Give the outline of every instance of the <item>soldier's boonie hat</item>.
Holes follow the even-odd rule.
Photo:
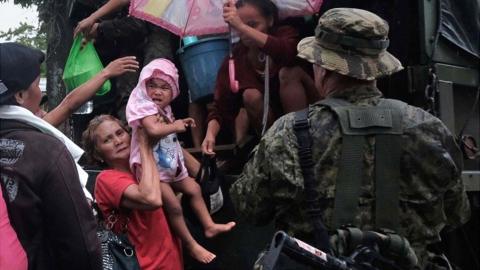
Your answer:
[[[348,76],[364,80],[373,80],[383,76],[392,74],[403,69],[401,62],[388,52],[386,50],[389,44],[388,33],[389,30],[388,23],[378,16],[368,11],[359,9],[347,8],[335,8],[327,11],[321,16],[315,31],[315,36],[304,38],[298,45],[298,56],[312,63],[317,64],[326,69]]]

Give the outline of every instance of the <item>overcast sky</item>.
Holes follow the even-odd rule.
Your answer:
[[[36,9],[37,8],[33,6],[29,8],[21,8],[21,6],[13,4],[13,0],[9,0],[4,3],[0,3],[0,31],[6,31],[10,28],[14,28],[22,22],[26,22],[36,26],[38,23],[38,14]],[[5,41],[3,40],[0,39],[0,41]]]

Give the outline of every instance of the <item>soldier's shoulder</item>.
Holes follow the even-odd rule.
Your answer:
[[[430,127],[442,131],[446,128],[441,120],[430,113],[426,111],[421,108],[411,105],[407,104],[406,109],[404,115],[404,120],[405,128],[413,128],[421,126],[424,127]]]
[[[279,133],[291,132],[293,129],[295,117],[295,113],[293,111],[292,113],[288,113],[278,118],[272,125],[269,129],[265,136],[272,137],[278,137]]]
[[[403,131],[405,135],[409,137],[411,142],[417,144],[420,140],[430,145],[434,140],[441,144],[445,144],[443,143],[454,140],[454,135],[442,121],[438,118],[426,111],[420,108],[414,106],[408,105],[405,112],[403,120]],[[454,147],[454,145],[450,145],[449,147]]]

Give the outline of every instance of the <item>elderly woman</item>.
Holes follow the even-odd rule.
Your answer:
[[[134,246],[140,266],[143,270],[154,269],[178,270],[183,268],[181,248],[178,240],[173,236],[162,208],[161,190],[159,177],[152,151],[153,145],[142,129],[138,130],[138,140],[143,171],[140,178],[137,182],[129,168],[130,142],[130,136],[128,132],[118,119],[108,115],[100,115],[91,120],[83,135],[84,146],[89,157],[107,167],[97,177],[95,189],[95,195],[99,208],[105,218],[115,214],[118,221],[114,227],[114,232],[126,226],[129,240]]]

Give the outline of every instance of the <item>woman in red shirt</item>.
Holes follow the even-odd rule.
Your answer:
[[[214,102],[209,111],[207,132],[202,145],[202,151],[206,154],[212,155],[216,137],[222,125],[233,123],[237,142],[241,141],[251,126],[258,132],[261,128],[263,109],[264,75],[265,61],[268,56],[270,62],[270,91],[271,95],[269,117],[270,123],[283,112],[289,112],[299,110],[307,106],[310,101],[316,100],[316,92],[313,80],[303,69],[296,64],[297,45],[299,41],[299,33],[291,26],[277,26],[278,16],[278,11],[275,5],[269,0],[240,0],[235,4],[231,1],[224,6],[224,20],[239,33],[240,41],[233,49],[233,57],[235,61],[235,71],[236,79],[239,83],[239,92],[233,93],[230,88],[228,65],[228,58],[224,62],[218,72],[214,95]]]
[[[179,240],[173,236],[166,219],[162,206],[160,183],[158,172],[152,152],[152,144],[142,129],[138,130],[141,159],[143,168],[140,182],[136,181],[130,170],[129,164],[130,148],[130,135],[118,119],[108,115],[100,115],[91,120],[83,135],[85,149],[89,157],[105,165],[108,169],[102,171],[97,177],[95,189],[95,196],[98,205],[104,217],[109,217],[115,209],[118,220],[114,227],[114,231],[120,230],[126,223],[129,240],[134,246],[141,269],[146,270],[160,269],[165,270],[178,270],[183,269],[182,255]]]

